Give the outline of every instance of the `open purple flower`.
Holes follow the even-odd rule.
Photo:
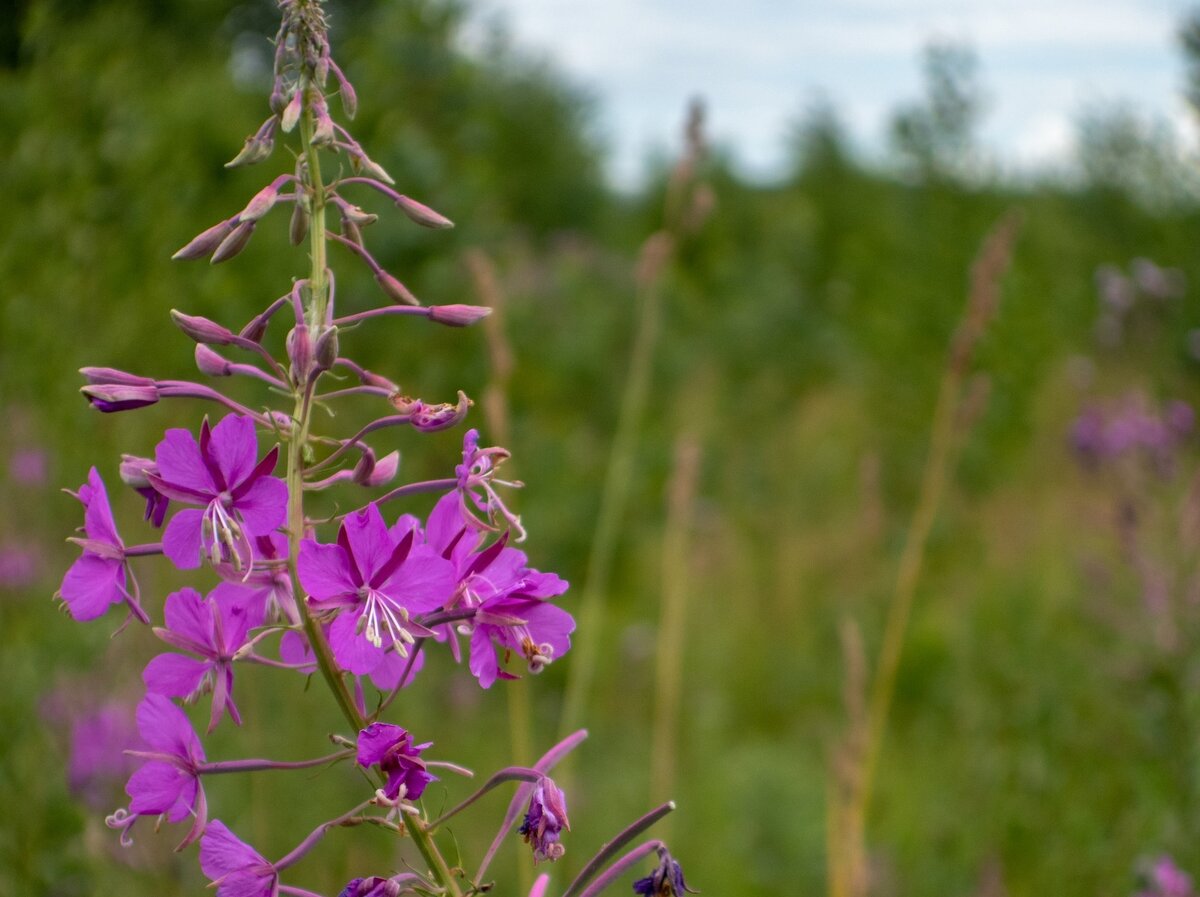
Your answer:
[[[421,796],[429,782],[436,780],[436,776],[428,772],[425,763],[419,757],[420,752],[430,746],[431,742],[414,745],[411,734],[402,727],[384,723],[373,723],[359,732],[357,762],[364,768],[377,764],[387,776],[387,781],[383,789],[385,796],[393,802],[400,799],[415,800]]]
[[[207,828],[201,840],[200,853],[200,866],[205,875],[209,877],[216,889],[216,897],[276,897],[279,888],[278,875],[276,868],[251,847],[240,840],[220,820],[214,820]]]
[[[267,536],[286,520],[288,494],[285,482],[271,475],[278,458],[278,446],[256,464],[257,444],[253,421],[248,416],[228,415],[211,429],[206,418],[201,427],[199,444],[188,430],[170,429],[156,448],[157,473],[147,473],[147,479],[158,493],[183,504],[203,506],[203,510],[185,509],[175,513],[162,536],[164,553],[182,570],[198,567],[203,554],[215,565],[222,562],[241,566],[243,551],[254,556],[250,537]]]
[[[535,863],[544,860],[557,861],[565,852],[565,848],[559,841],[561,831],[570,829],[563,792],[549,777],[543,776],[536,784],[532,793],[528,810],[518,831],[531,846]]]
[[[127,815],[113,814],[108,824],[128,830],[139,816],[165,816],[170,822],[179,823],[191,816],[194,820],[192,827],[177,849],[181,849],[194,841],[203,833],[207,819],[207,805],[200,779],[200,766],[206,761],[202,746],[187,716],[167,698],[159,694],[151,693],[146,695],[137,708],[138,731],[150,750],[128,752],[146,762],[130,777],[125,790],[131,799]]]
[[[344,519],[335,544],[320,544],[310,538],[302,541],[297,568],[301,584],[310,596],[309,605],[316,611],[335,611],[329,634],[334,656],[343,668],[357,675],[371,675],[383,662],[387,650],[407,658],[409,646],[418,635],[431,635],[430,631],[412,621],[412,615],[439,609],[455,590],[451,564],[424,545],[414,545],[415,531],[409,522],[403,519],[389,531],[376,505],[372,503]]]
[[[167,628],[154,628],[155,634],[170,645],[197,655],[199,659],[173,653],[159,654],[144,668],[143,679],[148,691],[191,701],[208,692],[213,694],[209,733],[214,729],[226,709],[234,723],[240,725],[241,719],[232,698],[234,653],[246,642],[248,622],[240,588],[231,584],[221,584],[207,598],[187,587],[167,597],[164,612]]]
[[[571,633],[575,627],[574,619],[569,613],[547,601],[524,594],[511,594],[489,599],[480,604],[475,615],[471,638],[469,667],[483,688],[489,688],[497,678],[516,678],[501,668],[493,642],[507,652],[516,652],[525,658],[530,672],[539,673],[547,663],[569,650]]]
[[[641,897],[681,897],[686,893],[699,893],[687,887],[680,865],[665,848],[660,846],[657,850],[659,858],[659,864],[651,874],[634,882],[633,887],[634,892]]]
[[[130,613],[146,624],[150,622],[138,600],[135,582],[132,594],[128,588],[131,578],[126,563],[125,546],[117,532],[105,486],[95,467],[89,471],[88,480],[75,494],[85,507],[84,537],[72,539],[83,549],[83,553],[68,570],[59,589],[59,595],[66,604],[73,618],[82,621],[99,618],[111,604],[127,603]]]

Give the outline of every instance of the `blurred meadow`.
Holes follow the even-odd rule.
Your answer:
[[[1139,870],[1163,854],[1200,876],[1200,447],[1192,411],[1200,402],[1200,186],[1195,159],[1136,111],[1095,106],[1079,121],[1078,155],[1067,173],[1000,177],[978,161],[979,81],[966,48],[931,44],[924,95],[895,113],[888,154],[868,163],[852,146],[835,106],[816,102],[795,119],[787,174],[770,182],[743,178],[719,144],[687,149],[683,133],[637,190],[610,187],[589,93],[497,32],[465,40],[466,0],[331,2],[334,49],[361,97],[355,133],[404,190],[456,220],[454,231],[425,231],[386,217],[369,234],[378,258],[427,302],[495,305],[487,325],[452,331],[392,320],[341,340],[363,363],[430,401],[451,400],[459,387],[476,401],[472,423],[512,450],[531,562],[572,581],[563,605],[582,619],[573,650],[539,677],[482,689],[438,655],[391,716],[435,742],[435,754],[486,773],[511,761],[532,762],[572,720],[592,733],[570,767],[571,829],[557,884],[628,820],[669,796],[679,803],[665,834],[693,886],[710,895],[1129,895]],[[72,765],[72,714],[94,717],[79,739],[98,744],[128,726],[153,637],[138,630],[110,639],[117,618],[76,625],[50,599],[77,550],[63,541],[79,522],[73,490],[94,463],[106,478],[125,534],[138,531],[142,501],[115,478],[120,453],[150,454],[164,427],[193,425],[199,408],[166,402],[134,414],[98,415],[78,395],[81,365],[193,379],[192,344],[169,321],[172,307],[239,327],[306,266],[277,212],[238,259],[217,267],[170,262],[171,253],[291,164],[279,151],[263,168],[222,168],[266,113],[274,4],[204,0],[28,0],[0,29],[0,189],[10,211],[0,244],[0,633],[0,894],[204,894],[192,856],[171,853],[179,834],[141,826],[135,847],[124,851],[102,818],[123,802],[123,769]],[[342,777],[327,772],[267,775],[213,785],[209,802],[268,857],[290,848],[337,803]],[[311,727],[339,728],[326,696],[264,668],[238,680],[243,713],[278,725],[215,733],[208,756],[304,756]],[[331,837],[303,867],[309,888],[331,895],[374,858],[400,863],[386,831]],[[442,477],[461,451],[461,431],[396,437],[406,477]],[[333,250],[342,308],[353,312],[382,302],[371,278]],[[477,856],[507,798],[453,829],[467,856]],[[1200,95],[1200,26],[1177,49]],[[466,790],[453,778],[429,789],[426,806],[452,805]],[[142,593],[162,596],[183,582],[147,566]],[[528,855],[512,847],[494,874],[511,882]],[[886,644],[901,646],[889,677]]]

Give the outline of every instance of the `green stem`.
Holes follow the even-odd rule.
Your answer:
[[[311,268],[307,316],[314,340],[325,321],[328,293],[325,220],[326,188],[321,178],[318,148],[311,143],[314,130],[312,112],[306,107],[300,125],[302,149],[307,162],[307,184],[311,218],[309,227]],[[289,552],[291,572],[297,587],[299,583],[296,565],[300,543],[304,533],[303,482],[305,460],[304,451],[308,443],[311,417],[311,388],[302,382],[296,388],[292,430],[288,447],[287,483],[289,491]],[[297,603],[301,611],[304,629],[323,677],[348,724],[357,732],[365,726],[365,720],[357,708],[321,628],[309,613],[302,596]],[[405,815],[405,827],[417,849],[439,883],[450,897],[463,897],[458,883],[421,820]],[[298,587],[295,594],[303,596]]]

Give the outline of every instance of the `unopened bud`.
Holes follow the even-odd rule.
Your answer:
[[[398,394],[399,390],[399,386],[389,379],[372,371],[362,370],[360,377],[361,382],[365,385],[388,390],[394,394]]]
[[[129,410],[154,404],[159,400],[159,393],[157,387],[119,384],[93,384],[81,388],[81,392],[93,407],[102,412],[108,413]]]
[[[269,99],[269,107],[276,116],[280,115],[286,107],[288,101],[288,97],[285,89],[285,85],[281,79],[276,78]]]
[[[406,196],[400,195],[395,201],[397,205],[409,219],[422,226],[436,229],[453,228],[453,222],[434,210]]]
[[[375,274],[375,278],[380,287],[393,301],[404,304],[419,306],[420,302],[399,280],[384,270],[380,269]]]
[[[353,221],[343,216],[340,223],[343,237],[361,247],[363,246],[363,239],[358,225]]]
[[[393,451],[383,458],[376,461],[372,452],[368,450],[360,459],[353,472],[353,481],[359,484],[370,487],[382,486],[390,482],[397,475],[400,457],[399,451]]]
[[[303,93],[302,89],[296,89],[289,101],[280,114],[280,126],[284,133],[290,133],[295,127],[299,120],[302,111]]]
[[[245,223],[256,222],[271,210],[278,199],[279,187],[279,178],[259,191],[249,202],[238,216],[239,223]]]
[[[239,223],[227,237],[220,243],[210,259],[211,264],[217,264],[233,257],[240,253],[248,243],[253,234],[256,224],[254,220]]]
[[[363,174],[381,181],[389,185],[394,185],[395,181],[382,166],[372,160],[364,152],[356,157]]]
[[[198,343],[212,345],[228,345],[234,342],[235,336],[230,330],[204,317],[187,315],[172,308],[170,315],[172,320],[181,331]]]
[[[314,356],[317,370],[323,372],[332,367],[338,356],[339,347],[338,330],[336,326],[329,326],[321,332],[316,341],[314,349]]]
[[[285,342],[287,354],[291,362],[291,368],[293,379],[298,383],[305,383],[313,363],[313,345],[307,324],[300,323],[296,325],[289,333]]]
[[[229,218],[209,228],[194,238],[172,256],[172,260],[189,260],[201,258],[210,255],[226,238],[235,228],[235,218]]]
[[[105,385],[123,385],[147,387],[154,387],[156,383],[155,379],[135,375],[115,368],[89,366],[80,369],[80,372],[90,384]]]
[[[485,307],[459,304],[440,306],[433,306],[429,308],[429,316],[430,320],[449,326],[458,327],[465,327],[491,314],[492,309]]]
[[[340,70],[335,65],[334,70],[339,86],[339,93],[342,107],[347,118],[352,120],[355,116],[357,111],[357,97],[356,92],[352,85]]]
[[[289,239],[292,245],[299,245],[303,242],[307,235],[309,224],[309,215],[306,203],[298,198],[294,205],[289,227]]]
[[[198,343],[195,348],[195,361],[198,369],[205,375],[216,377],[230,376],[232,372],[232,367],[230,363],[206,345]]]
[[[270,319],[262,315],[258,315],[249,321],[238,335],[244,339],[257,343],[261,343],[267,329]]]
[[[243,148],[233,159],[225,164],[226,169],[255,164],[269,157],[274,147],[274,134],[277,123],[276,117],[272,117],[263,124],[256,133],[247,139]]]
[[[315,126],[311,142],[315,146],[326,146],[333,143],[335,138],[334,125],[329,113],[325,98],[317,91],[312,107]]]
[[[378,216],[373,213],[368,213],[359,206],[347,204],[341,207],[341,212],[343,220],[348,220],[361,227],[370,225],[374,223],[378,220]]]

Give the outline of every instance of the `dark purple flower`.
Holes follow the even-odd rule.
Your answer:
[[[402,727],[384,723],[373,723],[359,732],[357,762],[365,768],[377,764],[388,777],[383,790],[387,798],[393,801],[401,799],[417,800],[430,782],[437,778],[428,772],[424,762],[418,756],[431,742],[415,745],[410,733]]]
[[[320,544],[310,538],[302,541],[297,566],[301,584],[310,596],[309,604],[314,610],[336,612],[330,628],[330,643],[339,665],[358,676],[372,674],[383,662],[387,650],[406,658],[416,635],[430,635],[430,631],[410,620],[412,615],[439,609],[453,593],[454,587],[451,564],[423,545],[414,545],[415,531],[410,521],[403,519],[389,531],[375,503],[344,518],[336,544]]]
[[[136,597],[136,584],[133,593],[128,590],[129,576],[125,558],[125,547],[117,531],[103,481],[94,467],[89,472],[88,481],[74,494],[85,507],[84,537],[71,539],[83,548],[83,553],[66,572],[58,593],[67,606],[73,618],[82,621],[99,618],[111,604],[127,603],[131,614],[146,623],[150,622]]]
[[[277,897],[279,883],[276,868],[259,853],[239,839],[220,820],[214,820],[207,828],[200,842],[200,864],[202,870],[216,888],[216,897]]]
[[[158,472],[146,475],[155,489],[170,499],[192,505],[202,505],[204,510],[186,509],[176,512],[163,534],[163,551],[181,570],[198,567],[203,554],[215,565],[222,562],[241,565],[241,548],[253,555],[250,537],[269,535],[286,520],[288,494],[285,482],[271,475],[276,465],[279,447],[275,447],[256,465],[257,445],[253,421],[248,417],[229,414],[211,429],[206,418],[202,425],[199,444],[188,430],[170,429],[155,450]]]
[[[164,612],[167,628],[154,628],[155,634],[170,645],[197,655],[199,659],[173,653],[159,654],[144,668],[143,679],[148,691],[191,701],[206,693],[213,693],[209,733],[215,728],[223,711],[227,709],[234,723],[240,725],[241,719],[232,698],[234,653],[246,642],[248,621],[240,588],[225,582],[203,599],[194,589],[186,588],[167,596]]]
[[[178,848],[186,847],[202,834],[207,820],[207,805],[200,779],[199,767],[206,761],[203,748],[187,716],[167,698],[160,694],[151,693],[146,695],[137,708],[137,729],[149,750],[130,752],[145,762],[130,778],[126,786],[130,801],[127,816],[110,816],[110,825],[120,825],[126,832],[139,816],[165,816],[170,822],[179,823],[192,816],[194,824]]]
[[[543,776],[535,785],[530,802],[519,832],[531,846],[535,862],[559,859],[565,852],[565,848],[559,841],[561,831],[570,829],[563,791],[548,777]]]
[[[493,484],[516,488],[522,487],[520,482],[496,479],[497,468],[511,455],[507,449],[499,447],[479,448],[479,432],[472,428],[464,435],[463,456],[462,463],[456,467],[457,485],[464,517],[470,524],[483,529],[494,530],[498,528],[497,517],[502,518],[515,534],[515,542],[523,541],[526,535],[519,516],[510,511],[497,494]]]
[[[681,897],[685,893],[699,893],[687,887],[680,864],[672,857],[665,847],[659,847],[657,851],[659,858],[659,864],[651,874],[634,882],[633,887],[634,893],[643,897]]]

